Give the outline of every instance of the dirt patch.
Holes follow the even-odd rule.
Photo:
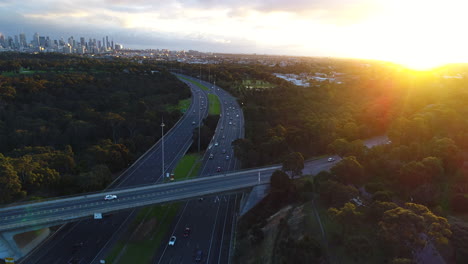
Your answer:
[[[19,248],[23,248],[35,239],[40,236],[45,232],[48,232],[48,228],[42,228],[44,229],[35,230],[18,234],[14,235],[14,239],[16,242]]]
[[[272,228],[276,228],[279,224],[281,220],[287,216],[289,212],[292,207],[291,205],[288,206],[283,208],[276,213],[271,216],[267,219],[267,223],[263,229],[266,231]]]

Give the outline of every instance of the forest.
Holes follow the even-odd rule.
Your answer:
[[[332,63],[326,59],[278,69],[261,65],[234,65],[222,64],[216,66],[217,84],[225,84],[243,106],[246,120],[246,138],[234,142],[236,155],[245,167],[286,162],[291,153],[300,153],[306,159],[329,154],[338,154],[342,159],[328,172],[294,181],[285,173],[278,171],[272,180],[272,191],[255,209],[241,220],[239,238],[247,238],[249,245],[242,245],[247,249],[260,244],[268,234],[262,233],[270,227],[267,220],[282,208],[292,205],[301,207],[315,200],[330,224],[328,242],[324,243],[315,234],[304,232],[303,238],[288,236],[286,231],[278,233],[279,239],[271,250],[276,257],[267,263],[285,263],[292,258],[301,260],[355,263],[411,263],[426,258],[424,251],[434,247],[447,263],[466,263],[468,258],[468,165],[466,161],[468,145],[468,100],[467,65],[451,65],[428,71],[413,71],[393,64],[379,62],[339,61]],[[342,73],[345,79],[341,84],[325,81],[307,88],[297,87],[270,74],[279,71],[289,73],[332,71]],[[239,85],[243,79],[256,79],[273,83],[276,87],[268,89],[246,89]],[[364,146],[363,139],[385,134],[390,138],[389,143],[369,149]],[[186,66],[186,71],[198,76],[198,67]],[[279,230],[290,230],[285,220],[279,224]],[[345,255],[345,259],[337,260],[335,255]]]
[[[156,64],[143,64],[129,59],[107,58],[102,59],[56,54],[0,53],[0,203],[93,191],[101,189],[109,184],[114,177],[154,144],[161,137],[160,126],[162,117],[168,129],[172,127],[183,114],[178,110],[173,110],[180,100],[186,99],[191,96],[189,88],[166,70],[158,68]]]

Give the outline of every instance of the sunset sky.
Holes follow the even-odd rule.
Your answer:
[[[468,3],[461,0],[274,0],[228,0],[224,1],[206,0],[102,0],[98,1],[84,0],[0,0],[0,34],[13,35],[25,32],[29,42],[34,32],[56,38],[73,36],[98,37],[108,35],[126,47],[139,48],[195,49],[203,51],[318,56],[369,58],[387,60],[422,68],[449,62],[468,62],[468,36],[466,32]]]

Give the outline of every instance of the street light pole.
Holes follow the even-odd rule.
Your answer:
[[[164,162],[164,127],[165,125],[162,118],[161,128],[162,130],[162,140],[161,138],[162,142],[162,174],[163,180],[165,179],[164,176],[165,178],[164,171],[165,173]]]
[[[201,95],[199,95],[199,101],[198,99],[199,105],[199,112],[198,110],[199,114],[198,131],[198,153],[200,153],[200,143],[201,133],[200,135],[201,127],[200,129],[201,125],[201,109],[200,107]],[[200,93],[202,92],[200,89]]]

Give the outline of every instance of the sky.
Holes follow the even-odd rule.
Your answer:
[[[223,0],[90,0],[0,0],[0,34],[15,35],[24,32],[30,40],[34,32],[56,38],[72,36],[101,39],[105,35],[129,48],[165,48],[174,50],[191,49],[202,51],[290,55],[365,58],[387,60],[405,64],[434,65],[449,62],[468,62],[468,36],[466,32],[468,3],[462,0]]]

